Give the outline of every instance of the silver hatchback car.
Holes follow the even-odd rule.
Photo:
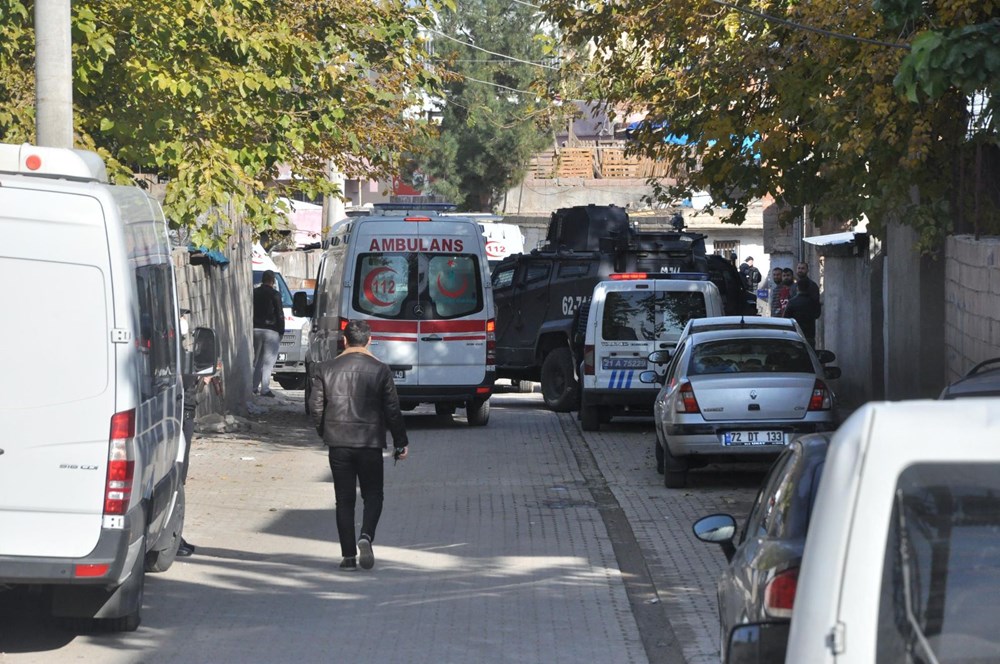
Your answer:
[[[798,331],[793,330],[746,328],[694,332],[681,342],[668,360],[666,352],[658,351],[650,356],[650,361],[670,364],[663,376],[651,371],[640,374],[640,381],[663,383],[654,403],[657,471],[663,472],[665,486],[676,489],[685,486],[689,468],[720,460],[766,460],[777,456],[793,437],[799,434],[834,430],[838,423],[835,395],[826,381],[840,377],[840,368],[822,366],[836,359],[830,351],[814,351]]]

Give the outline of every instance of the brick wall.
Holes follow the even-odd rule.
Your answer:
[[[946,382],[950,382],[962,376],[977,363],[1000,355],[1000,238],[976,238],[966,235],[950,237],[946,245],[945,270],[945,342]]]

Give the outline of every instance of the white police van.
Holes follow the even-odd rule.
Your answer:
[[[588,312],[581,312],[581,322],[586,324],[583,352],[580,417],[583,430],[598,430],[602,421],[608,421],[616,413],[650,413],[659,388],[639,381],[639,373],[656,367],[647,359],[653,351],[672,350],[688,322],[693,319],[721,315],[723,311],[722,298],[717,288],[705,275],[676,273],[671,274],[623,273],[595,285]]]
[[[479,223],[475,219],[441,215],[432,211],[396,216],[389,213],[345,220],[335,225],[318,270],[314,303],[307,303],[304,292],[295,294],[294,313],[313,317],[306,372],[318,363],[336,356],[343,348],[343,330],[350,320],[365,319],[372,328],[371,352],[392,368],[402,408],[411,409],[422,403],[433,403],[440,417],[450,417],[459,406],[465,409],[469,425],[485,425],[489,417],[489,402],[495,378],[495,315],[485,247]]]
[[[158,203],[136,187],[109,186],[103,161],[92,152],[0,143],[0,222],[6,238],[0,250],[0,273],[45,295],[18,300],[18,318],[31,321],[30,331],[12,323],[0,327],[0,347],[6,348],[6,380],[0,382],[0,592],[22,585],[38,588],[51,598],[52,614],[58,617],[95,620],[106,630],[131,631],[139,626],[145,571],[164,571],[171,565],[180,543],[184,519],[183,466],[185,459],[181,349],[174,274],[165,220]],[[214,365],[214,336],[208,364]]]

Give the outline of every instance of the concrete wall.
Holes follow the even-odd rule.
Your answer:
[[[838,356],[833,365],[841,368],[843,377],[831,383],[844,409],[852,410],[873,398],[873,377],[871,364],[873,332],[871,301],[872,293],[872,265],[867,256],[859,257],[848,251],[843,255],[829,254],[823,257],[823,270],[825,285],[821,323],[822,332],[818,340],[818,347],[832,351]],[[844,296],[831,296],[833,292]]]
[[[289,287],[293,292],[298,289],[303,288],[305,280],[314,280],[317,274],[319,263],[323,253],[322,249],[314,249],[306,251],[300,251],[273,253],[271,257],[280,270],[282,275]]]
[[[948,383],[962,376],[976,364],[984,360],[1000,356],[1000,238],[982,238],[978,240],[968,235],[950,237],[946,247],[945,270],[945,371],[944,382]]]
[[[249,230],[244,227],[242,231],[230,241],[225,253],[231,262],[226,266],[190,264],[190,255],[186,248],[176,248],[172,254],[177,280],[179,307],[191,310],[188,318],[191,329],[201,326],[213,328],[218,338],[222,368],[217,380],[202,388],[199,397],[198,416],[213,412],[246,415],[246,402],[250,389],[253,356],[251,299],[252,281],[250,262],[251,246]]]

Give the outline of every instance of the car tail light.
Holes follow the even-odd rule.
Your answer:
[[[495,319],[489,319],[486,323],[486,362],[487,366],[495,366],[496,362],[496,350]]]
[[[595,346],[591,344],[584,346],[583,361],[585,375],[595,375]]]
[[[817,379],[814,386],[808,407],[808,411],[825,411],[832,409],[832,396],[828,388],[822,381]]]
[[[796,593],[799,568],[795,567],[782,571],[769,581],[765,588],[764,599],[764,607],[767,614],[773,617],[791,618]]]
[[[111,420],[111,426],[104,510],[104,515],[124,515],[127,511],[130,503],[134,476],[134,463],[133,450],[135,430],[135,409],[116,413]]]
[[[685,413],[700,413],[700,408],[690,383],[685,383],[680,387],[678,399],[676,403],[676,412]]]

